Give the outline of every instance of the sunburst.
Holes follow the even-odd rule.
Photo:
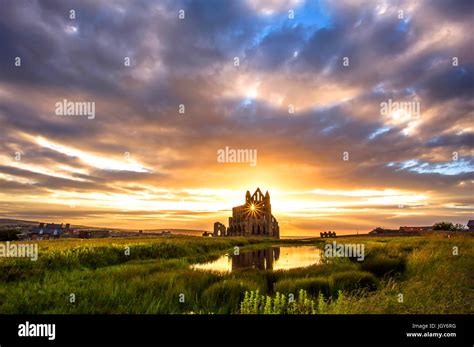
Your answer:
[[[262,209],[262,208],[261,204],[251,203],[247,206],[245,213],[246,217],[257,218],[260,216]]]

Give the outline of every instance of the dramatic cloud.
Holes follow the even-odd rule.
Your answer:
[[[246,190],[261,189],[270,191],[275,216],[281,221],[282,235],[307,234],[322,230],[367,231],[377,226],[428,225],[443,219],[465,224],[474,214],[474,50],[471,36],[474,13],[473,1],[429,1],[283,0],[83,1],[4,0],[0,22],[0,217],[136,228],[182,228],[209,229],[215,220],[226,222],[233,206],[241,204]],[[227,148],[257,151],[257,163],[218,163],[217,151]],[[73,114],[57,112],[57,103],[69,103]],[[385,114],[381,105],[391,105]],[[85,113],[93,105],[94,115]]]

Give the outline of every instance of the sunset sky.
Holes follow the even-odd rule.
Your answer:
[[[367,232],[376,227],[421,226],[444,220],[465,224],[474,217],[474,4],[472,0],[452,1],[261,0],[139,1],[70,1],[2,0],[0,4],[0,218],[10,218],[134,229],[179,228],[211,230],[215,220],[227,224],[233,206],[243,204],[246,190],[270,191],[274,216],[279,220],[282,235],[306,235],[326,230]],[[218,162],[217,153],[224,148],[256,150],[257,164]],[[95,117],[55,114],[56,103],[66,101],[95,103]],[[419,104],[420,113],[401,112],[381,113],[381,103],[390,101]]]

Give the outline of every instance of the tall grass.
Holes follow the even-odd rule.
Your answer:
[[[363,242],[366,247],[366,259],[362,262],[339,258],[319,265],[285,271],[240,270],[229,273],[217,273],[193,270],[189,266],[198,261],[208,261],[237,245],[245,248],[266,247],[270,242],[265,239],[225,238],[220,239],[187,237],[115,239],[111,245],[104,240],[74,240],[40,241],[40,256],[37,262],[18,259],[0,259],[0,313],[168,313],[175,314],[198,313],[286,314],[367,313],[474,313],[474,263],[474,238],[461,236],[449,239],[434,235],[425,237],[395,238],[347,238],[340,242]],[[130,256],[125,256],[124,247],[130,247]],[[458,247],[459,255],[453,255],[454,246]],[[70,302],[71,294],[75,295],[75,302]],[[294,296],[294,301],[289,302],[290,294]],[[403,301],[398,300],[403,293]]]
[[[322,294],[328,296],[330,293],[330,282],[327,278],[321,277],[316,277],[314,278],[290,279],[285,279],[280,281],[276,283],[274,287],[274,291],[278,293],[291,294],[296,294],[300,290],[304,290],[312,295],[317,296],[321,293]]]
[[[38,243],[40,252],[38,260],[34,262],[28,259],[17,258],[7,259],[0,259],[0,281],[6,282],[30,278],[36,275],[42,275],[47,270],[68,270],[84,268],[96,269],[102,267],[116,265],[135,260],[158,259],[166,259],[192,257],[196,261],[201,261],[212,258],[214,252],[229,249],[235,246],[244,246],[263,242],[258,239],[234,238],[230,239],[188,238],[179,237],[173,238],[166,238],[162,237],[154,238],[149,237],[138,239],[115,239],[107,245],[104,239],[91,239],[84,242],[69,239],[49,241],[37,241],[31,243]]]

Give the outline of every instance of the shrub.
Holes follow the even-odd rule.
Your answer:
[[[0,230],[0,241],[11,241],[18,240],[18,238],[17,236],[22,232],[14,229],[6,229],[4,230]]]
[[[332,291],[331,292],[335,295],[339,290],[343,291],[350,292],[354,290],[364,288],[370,290],[374,290],[376,287],[376,280],[374,275],[368,272],[356,271],[346,271],[344,272],[336,273],[331,276]]]
[[[438,231],[436,230],[445,231],[463,231],[467,228],[464,225],[460,224],[454,224],[450,222],[442,221],[444,222],[439,222],[434,224],[433,226],[433,230]]]
[[[405,268],[405,260],[402,258],[396,258],[390,257],[383,255],[377,255],[368,257],[361,263],[361,269],[369,272],[374,274],[379,277],[389,274],[394,274],[403,272]]]
[[[259,294],[258,289],[257,291],[245,292],[245,296],[240,305],[240,314],[309,314],[322,313],[322,311],[327,304],[322,295],[319,296],[317,300],[308,297],[308,293],[301,289],[295,296],[295,300],[290,302],[285,295],[278,292],[276,292],[274,297]],[[320,307],[320,302],[323,305]]]

